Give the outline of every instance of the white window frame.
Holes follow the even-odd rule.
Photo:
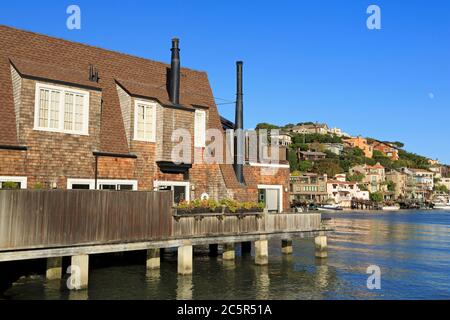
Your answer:
[[[199,148],[204,148],[206,145],[206,121],[207,123],[206,115],[206,111],[204,110],[195,110],[194,119],[194,147]],[[202,114],[204,122],[202,123],[197,123],[197,114]],[[202,129],[203,133],[199,139],[197,139],[197,130],[199,130]],[[202,126],[203,127],[198,127],[198,126]]]
[[[34,130],[41,131],[55,132],[78,135],[89,135],[89,102],[90,93],[87,91],[69,88],[68,87],[51,85],[43,83],[36,83],[35,99],[34,122]],[[40,93],[41,89],[56,91],[60,92],[59,111],[59,116],[58,120],[59,124],[58,128],[39,127],[39,123],[40,101]],[[83,111],[82,128],[80,131],[74,130],[68,130],[64,129],[65,101],[65,93],[70,93],[83,96]],[[49,111],[49,117],[50,115],[50,109]]]
[[[258,190],[263,189],[275,189],[279,191],[279,199],[278,203],[279,207],[278,209],[278,213],[282,213],[283,211],[283,185],[257,185],[257,188]]]
[[[132,185],[132,190],[137,192],[138,188],[138,181],[136,180],[126,180],[106,179],[98,179],[97,182],[97,186],[98,190],[102,190],[98,188],[103,184],[118,185]],[[72,178],[68,178],[67,181],[67,189],[72,189],[72,186],[78,184],[85,185],[89,185],[89,190],[94,190],[95,188],[95,179],[84,179]]]
[[[134,110],[134,127],[133,140],[147,142],[156,142],[156,129],[157,131],[156,124],[157,126],[156,121],[157,109],[158,105],[156,102],[137,99],[135,99]],[[137,130],[138,124],[138,105],[143,105],[147,107],[152,107],[152,119],[153,133],[149,139],[142,138],[138,138]],[[145,135],[145,128],[144,130],[144,137]]]
[[[0,176],[0,182],[9,182],[20,183],[21,185],[21,189],[27,189],[27,177],[17,176]]]
[[[190,182],[182,181],[161,181],[155,180],[154,183],[154,190],[157,191],[159,187],[164,186],[182,186],[186,187],[185,201],[189,202],[190,200]]]

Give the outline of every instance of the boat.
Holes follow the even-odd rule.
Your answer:
[[[340,211],[344,210],[338,205],[330,204],[326,204],[328,205],[323,205],[318,207],[318,210],[327,211]]]
[[[382,209],[382,210],[387,211],[397,211],[401,208],[399,206],[393,205],[385,205],[387,206],[383,206]]]
[[[449,210],[450,212],[450,199],[447,203],[443,202],[438,202],[434,203],[434,207],[432,208],[439,210]]]

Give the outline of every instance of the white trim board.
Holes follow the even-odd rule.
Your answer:
[[[133,191],[137,191],[138,189],[138,181],[136,180],[127,180],[105,179],[98,179],[97,182],[97,187],[99,187],[101,183],[102,184],[113,184],[117,185],[124,184],[132,185],[133,187]],[[67,181],[67,189],[72,189],[73,184],[85,184],[89,185],[89,190],[94,190],[95,188],[95,179],[84,179],[72,178],[68,178]]]
[[[21,189],[27,189],[27,177],[19,176],[0,176],[0,182],[11,182],[20,183],[21,185]]]
[[[161,186],[185,186],[186,188],[185,200],[188,201],[190,201],[190,182],[184,181],[167,181],[155,180],[153,184],[155,189]]]

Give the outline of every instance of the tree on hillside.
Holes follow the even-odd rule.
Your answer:
[[[310,172],[313,167],[313,163],[310,161],[300,161],[298,167],[301,172]]]
[[[290,167],[291,172],[299,170],[299,166],[298,161],[297,154],[295,150],[289,149],[288,152],[288,159]]]
[[[279,126],[267,123],[258,123],[255,129],[257,130],[264,129],[270,130],[273,129],[280,129],[280,127]]]
[[[347,175],[347,181],[352,182],[362,182],[364,180],[365,176],[365,175],[360,173],[356,173],[352,175]]]
[[[382,202],[384,198],[382,193],[378,192],[372,192],[374,193],[370,193],[370,200],[378,203]]]
[[[330,177],[334,177],[337,174],[344,172],[342,168],[340,166],[335,160],[331,159],[323,159],[325,160],[317,161],[315,162],[312,171],[319,174],[327,174],[329,178]]]

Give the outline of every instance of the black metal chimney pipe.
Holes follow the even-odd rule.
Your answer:
[[[234,167],[237,179],[241,185],[245,183],[244,179],[243,170],[244,156],[245,136],[243,130],[243,66],[243,61],[236,61],[237,73],[237,95],[236,99],[235,122],[235,130],[238,130],[238,137],[235,138]]]
[[[179,38],[172,38],[171,61],[171,65],[169,85],[169,91],[170,101],[175,105],[179,104],[180,84],[180,59]]]

